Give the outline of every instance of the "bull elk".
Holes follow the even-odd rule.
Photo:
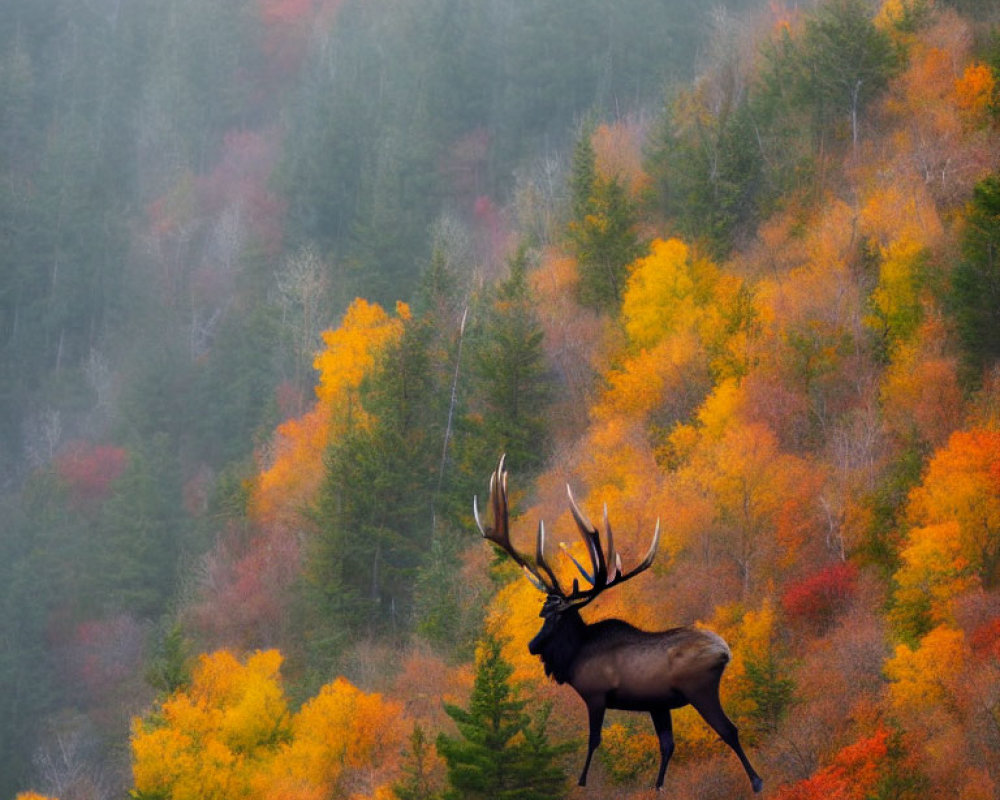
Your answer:
[[[509,555],[522,569],[533,585],[546,595],[540,614],[544,621],[541,629],[528,645],[530,654],[540,656],[547,674],[560,684],[569,683],[586,703],[589,720],[588,751],[578,785],[585,786],[592,757],[599,744],[606,709],[648,712],[658,737],[661,760],[655,786],[660,790],[674,746],[670,711],[690,704],[738,756],[756,793],[764,784],[741,748],[736,727],[723,711],[719,697],[720,679],[732,655],[725,641],[713,632],[691,627],[679,627],[660,632],[645,632],[617,618],[590,624],[583,621],[579,611],[606,590],[637,576],[652,565],[659,541],[659,521],[646,557],[631,571],[623,572],[605,507],[606,553],[597,530],[578,507],[568,486],[569,506],[589,555],[591,570],[569,555],[590,587],[581,589],[576,577],[569,592],[564,589],[545,557],[545,525],[540,521],[533,561],[514,550],[509,537],[507,478],[503,456],[489,483],[492,525],[485,528],[479,514],[478,501],[474,499],[474,515],[481,534]]]

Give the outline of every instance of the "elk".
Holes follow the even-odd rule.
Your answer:
[[[539,522],[534,561],[517,552],[510,542],[507,484],[504,456],[490,480],[491,526],[483,526],[476,497],[473,506],[476,523],[483,537],[508,554],[522,569],[533,585],[546,595],[541,611],[542,628],[528,645],[529,652],[540,657],[546,673],[560,684],[569,683],[586,703],[589,720],[588,752],[578,784],[585,787],[592,756],[600,743],[603,721],[607,708],[649,713],[658,738],[661,758],[655,787],[661,790],[669,760],[675,748],[670,711],[690,704],[738,756],[756,793],[764,785],[742,749],[736,727],[723,711],[719,696],[720,679],[732,655],[725,641],[713,632],[691,627],[678,627],[660,632],[645,632],[617,618],[589,624],[582,619],[579,611],[607,589],[630,580],[651,567],[659,543],[659,520],[645,559],[631,571],[623,573],[620,555],[616,551],[605,505],[606,553],[597,530],[578,507],[567,485],[570,509],[590,557],[590,571],[566,551],[590,587],[582,588],[574,577],[571,592],[564,589],[545,557],[545,523]]]

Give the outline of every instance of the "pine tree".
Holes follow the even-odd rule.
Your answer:
[[[468,710],[446,703],[445,710],[458,726],[461,739],[439,734],[436,747],[446,762],[450,790],[444,795],[449,800],[469,799],[498,800],[550,800],[566,796],[566,778],[554,761],[571,748],[568,744],[550,745],[546,736],[547,710],[543,710],[533,723],[524,710],[526,702],[520,699],[510,680],[514,668],[502,658],[500,640],[488,635],[481,643],[477,655],[477,670]]]

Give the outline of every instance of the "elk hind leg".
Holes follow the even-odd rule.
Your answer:
[[[688,698],[691,704],[720,737],[736,754],[740,760],[752,785],[754,793],[760,792],[764,782],[751,765],[739,741],[737,726],[727,716],[721,706],[717,684],[713,691],[707,691],[696,698]]]
[[[601,701],[587,701],[589,721],[589,730],[588,751],[583,769],[578,782],[578,786],[585,786],[587,775],[591,762],[593,754],[601,742],[601,734],[606,707],[602,699]]]
[[[659,771],[655,785],[658,790],[662,788],[667,767],[675,747],[670,710],[665,708],[663,709],[655,709],[650,712],[652,720],[659,742],[661,759]]]

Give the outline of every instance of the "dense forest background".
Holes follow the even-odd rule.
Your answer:
[[[525,645],[538,626],[539,595],[478,537],[470,513],[502,451],[508,454],[518,542],[526,551],[540,517],[559,539],[575,541],[564,484],[594,517],[606,502],[625,560],[639,558],[659,517],[664,534],[653,570],[595,603],[587,619],[619,616],[651,629],[698,622],[723,634],[734,652],[723,697],[772,798],[995,798],[1000,788],[1000,4],[992,0],[824,0],[781,3],[681,0],[419,0],[373,3],[356,0],[5,0],[0,30],[0,796],[187,798],[474,797],[479,788],[454,766],[486,697],[514,720],[507,743],[549,798],[566,795],[581,760],[586,713],[572,691],[549,682]],[[679,713],[667,797],[749,797],[741,767],[695,715]],[[648,719],[611,715],[586,794],[646,795],[658,752]]]

